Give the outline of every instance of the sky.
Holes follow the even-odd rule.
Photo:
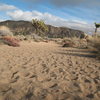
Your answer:
[[[67,27],[84,31],[85,32],[90,34],[94,32],[95,29],[94,22],[100,23],[100,0],[0,0],[0,21],[11,20],[25,20],[30,21],[35,18],[41,20],[42,20],[47,24],[49,24],[55,26]],[[100,32],[100,29],[97,31]]]

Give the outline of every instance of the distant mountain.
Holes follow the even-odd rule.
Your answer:
[[[23,20],[19,21],[16,21],[8,20],[6,21],[0,22],[0,26],[4,25],[5,26],[9,27],[13,33],[15,35],[22,34],[26,35],[30,35],[34,33],[39,35],[41,35],[41,33],[36,33],[35,30],[35,29],[31,23],[32,22],[26,21],[21,21]],[[64,27],[56,27],[49,25],[47,25],[49,30],[48,32],[44,33],[44,35],[50,38],[57,38],[70,37],[74,37],[74,36],[82,38],[85,36],[84,33],[84,32],[77,30],[72,29]]]

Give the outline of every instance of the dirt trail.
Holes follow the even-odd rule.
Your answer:
[[[22,42],[20,47],[12,47],[4,45],[0,45],[0,100],[100,100],[100,62],[94,58],[94,55],[87,50],[83,49],[67,48],[63,48],[59,45],[52,42],[48,43],[36,43],[34,42],[30,43],[26,42]]]

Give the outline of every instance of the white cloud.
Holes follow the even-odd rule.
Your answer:
[[[0,3],[0,11],[5,11],[17,9],[16,7],[12,5],[8,5],[6,4]]]
[[[85,32],[94,32],[95,28],[94,30],[94,25],[91,25],[86,22],[82,20],[73,20],[75,19],[71,20],[68,20],[61,18],[57,16],[55,16],[51,14],[46,12],[47,13],[42,13],[38,11],[29,11],[15,10],[16,11],[11,11],[7,12],[7,15],[10,16],[11,19],[16,20],[25,20],[30,21],[34,18],[36,18],[40,20],[44,20],[46,24],[48,24],[56,26],[62,26],[71,28],[81,30]]]
[[[12,12],[7,12],[7,15],[11,17],[11,19],[16,20],[31,20],[33,18],[32,13],[32,12],[27,11],[23,12],[22,10],[16,10]]]
[[[38,11],[31,11],[33,12],[29,11],[16,10],[12,12],[12,11],[7,12],[7,15],[11,17],[11,19],[16,20],[26,20],[30,21],[34,18],[41,20],[43,20],[48,24],[52,24],[56,25],[60,22],[57,22],[60,20],[61,21],[65,20],[61,18],[53,15],[49,13],[45,12],[47,13],[42,13]]]
[[[0,22],[4,21],[4,19],[0,19]]]

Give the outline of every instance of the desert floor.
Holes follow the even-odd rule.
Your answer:
[[[63,48],[59,45],[53,42],[46,43],[44,42],[38,42],[40,43],[32,42],[22,42],[20,47],[13,47],[5,45],[0,45],[0,100],[100,100],[100,61],[95,58],[94,54],[90,52],[91,51],[85,49],[69,48]]]

